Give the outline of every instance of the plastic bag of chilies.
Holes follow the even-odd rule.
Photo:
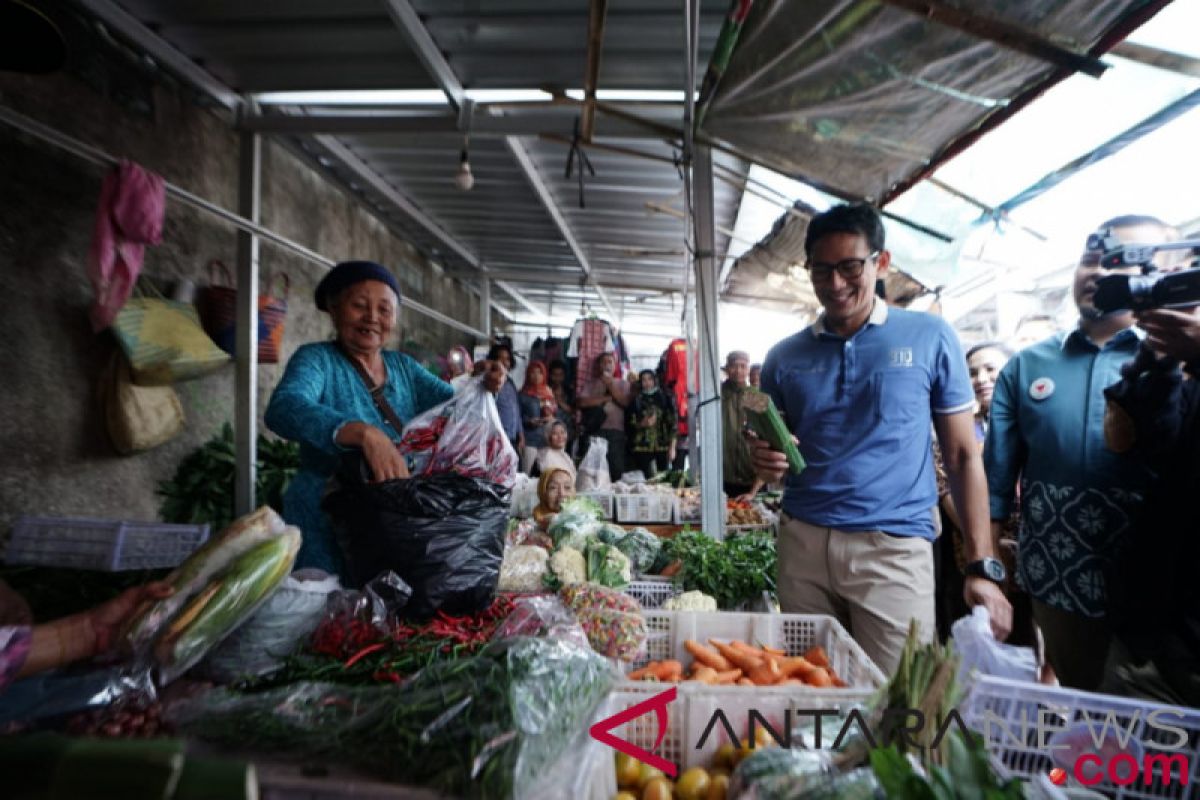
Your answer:
[[[494,398],[483,386],[482,377],[472,381],[455,397],[413,418],[404,428],[398,449],[412,460],[412,475],[455,474],[465,477],[482,479],[511,489],[515,481],[519,460],[514,448],[504,435]]]

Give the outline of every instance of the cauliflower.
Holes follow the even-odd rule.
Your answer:
[[[506,549],[501,566],[498,585],[499,591],[522,592],[535,592],[543,589],[543,577],[546,573],[549,554],[541,547],[529,545],[518,545]]]
[[[587,565],[583,553],[572,547],[562,547],[551,556],[549,562],[550,568],[556,578],[564,585],[576,584],[585,582],[587,577]]]
[[[623,588],[632,580],[632,564],[629,558],[614,546],[593,540],[587,547],[587,580],[606,587]]]
[[[670,611],[718,611],[716,599],[699,591],[687,591],[675,597],[668,599],[663,606],[663,610]]]

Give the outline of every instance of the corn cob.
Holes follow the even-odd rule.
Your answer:
[[[787,427],[769,395],[763,392],[749,389],[744,392],[743,404],[749,425],[755,435],[769,443],[773,449],[783,452],[787,458],[791,474],[800,474],[806,466],[803,458],[795,444],[790,431]]]
[[[165,684],[183,673],[246,619],[289,573],[300,545],[300,531],[290,526],[283,533],[258,545],[240,557],[206,589],[172,624],[155,646],[155,655],[160,667],[160,677]]]
[[[136,653],[146,650],[165,624],[217,575],[233,561],[255,546],[274,537],[285,528],[285,522],[268,506],[264,505],[254,512],[231,523],[227,528],[196,551],[164,580],[174,588],[174,593],[165,599],[146,602],[123,631],[122,639],[129,651]]]

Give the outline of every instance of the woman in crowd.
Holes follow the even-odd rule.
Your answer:
[[[566,471],[570,474],[573,485],[577,476],[577,469],[571,457],[566,451],[566,447],[568,440],[568,433],[565,424],[559,420],[554,420],[548,427],[546,435],[546,446],[538,450],[531,474],[538,475],[543,475],[552,469],[560,469]]]
[[[595,358],[592,378],[576,403],[584,415],[584,427],[589,434],[603,438],[608,442],[607,461],[611,481],[618,481],[624,471],[626,439],[624,413],[629,403],[628,382],[614,375],[616,360],[612,353],[605,353]]]
[[[376,481],[409,477],[406,461],[394,445],[401,435],[400,427],[416,415],[454,396],[453,389],[405,354],[384,350],[395,328],[400,300],[399,286],[389,270],[368,260],[338,263],[319,283],[314,296],[317,308],[330,314],[335,334],[334,341],[303,345],[292,355],[263,417],[268,428],[283,438],[300,443],[300,466],[284,497],[283,519],[301,529],[304,538],[295,565],[296,569],[314,567],[339,575],[344,562],[327,517],[319,507],[326,483],[338,467],[339,456],[347,450],[360,449]],[[484,379],[489,391],[497,391],[506,378],[504,368],[493,364]]]
[[[546,446],[548,426],[556,419],[557,406],[553,392],[548,385],[545,365],[540,361],[531,361],[526,368],[524,383],[520,392],[519,399],[524,437],[524,450],[521,455],[521,471],[528,474],[540,450]]]
[[[677,419],[671,400],[659,387],[654,371],[644,369],[640,374],[640,391],[631,406],[629,418],[629,433],[634,464],[648,479],[661,471],[666,471],[675,457],[675,447]]]
[[[524,433],[522,429],[520,402],[518,393],[514,383],[507,373],[512,370],[515,362],[511,346],[504,344],[495,344],[488,350],[487,359],[499,363],[506,372],[506,376],[497,393],[496,402],[501,424],[505,434],[519,456],[523,453],[524,443]]]
[[[985,342],[971,347],[966,354],[969,372],[976,399],[976,410],[975,419],[977,440],[982,443],[986,435],[993,391],[999,372],[1013,355],[1012,350],[1002,343],[996,342]]]
[[[559,469],[551,469],[541,475],[539,480],[537,492],[539,501],[533,512],[533,518],[540,529],[546,530],[555,515],[561,511],[562,501],[575,495],[574,482],[571,475],[567,471]]]
[[[963,570],[966,564],[961,523],[953,504],[940,462],[940,452],[938,456],[939,503],[943,532],[935,546],[940,548],[942,590],[939,601],[939,617],[943,634],[948,634],[949,627],[954,621],[970,612],[963,600]],[[975,424],[976,441],[982,451],[987,430],[993,391],[997,377],[1012,355],[1012,350],[1000,342],[984,342],[969,348],[966,353],[969,374],[976,399]],[[1034,646],[1036,639],[1029,597],[1018,589],[1011,576],[1004,588],[1013,609],[1013,627],[1006,643],[1022,646]],[[1015,540],[1019,518],[1015,512],[1006,525],[998,552],[1008,571],[1009,576],[1015,575]]]
[[[115,645],[119,631],[133,616],[143,602],[162,599],[170,595],[173,591],[169,584],[157,582],[129,589],[116,597],[94,608],[47,623],[34,625],[29,607],[23,599],[0,580],[0,693],[12,681],[108,653]]]

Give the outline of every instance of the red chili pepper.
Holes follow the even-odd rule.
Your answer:
[[[346,670],[371,653],[377,652],[385,647],[385,643],[377,643],[363,648],[348,659],[343,665]]]

